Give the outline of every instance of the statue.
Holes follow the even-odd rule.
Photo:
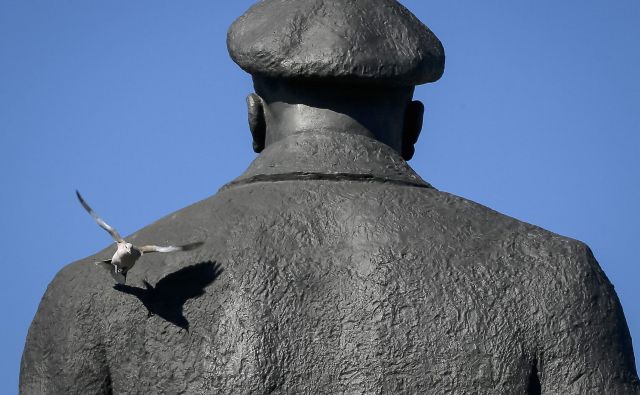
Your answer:
[[[255,90],[248,98],[249,124],[258,156],[248,170],[213,196],[166,217],[126,238],[132,244],[204,242],[200,248],[166,254],[143,255],[128,273],[126,284],[116,284],[109,274],[91,263],[111,258],[113,246],[62,269],[48,288],[30,328],[22,361],[20,393],[42,393],[497,393],[628,394],[640,392],[629,333],[616,293],[586,245],[508,217],[460,197],[434,189],[407,165],[422,125],[423,105],[412,100],[414,86],[438,80],[444,69],[444,50],[436,36],[404,7],[392,0],[264,0],[251,7],[228,31],[228,48],[235,63],[252,74]]]

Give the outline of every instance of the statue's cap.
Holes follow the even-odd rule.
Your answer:
[[[276,78],[311,80],[327,80],[401,86],[412,86],[439,80],[444,70],[444,49],[437,37],[406,8],[394,0],[263,0],[254,5],[233,23],[228,32],[227,45],[232,59],[243,69],[253,75]]]

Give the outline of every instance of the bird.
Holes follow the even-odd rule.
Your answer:
[[[108,232],[114,240],[118,248],[111,259],[95,262],[96,265],[100,266],[108,271],[118,284],[126,284],[127,273],[133,268],[137,260],[144,254],[156,252],[165,253],[180,251],[188,251],[199,247],[204,243],[198,242],[177,246],[163,246],[151,245],[137,246],[125,240],[113,227],[108,224],[99,216],[95,212],[86,202],[77,189],[76,195],[80,203],[88,213],[92,216],[99,226]]]

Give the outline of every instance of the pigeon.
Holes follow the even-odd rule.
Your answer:
[[[117,249],[111,259],[95,262],[95,264],[100,266],[109,271],[118,284],[126,284],[126,277],[129,270],[134,266],[136,262],[143,254],[156,252],[167,253],[171,252],[192,250],[201,246],[203,243],[199,242],[178,246],[167,246],[147,245],[138,247],[128,242],[112,227],[96,214],[83,198],[80,193],[76,189],[76,195],[84,209],[92,216],[99,226],[108,232],[115,241],[117,245]]]

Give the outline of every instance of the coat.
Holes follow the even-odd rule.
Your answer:
[[[629,332],[617,295],[587,245],[509,217],[473,202],[436,189],[421,179],[394,150],[368,137],[337,133],[299,133],[267,147],[245,173],[211,197],[176,212],[136,232],[129,239],[136,244],[205,242],[200,249],[172,254],[143,256],[130,273],[127,286],[115,286],[112,278],[92,262],[110,257],[113,246],[63,268],[49,285],[30,328],[22,360],[20,393],[232,393],[504,393],[623,394],[640,393]]]

